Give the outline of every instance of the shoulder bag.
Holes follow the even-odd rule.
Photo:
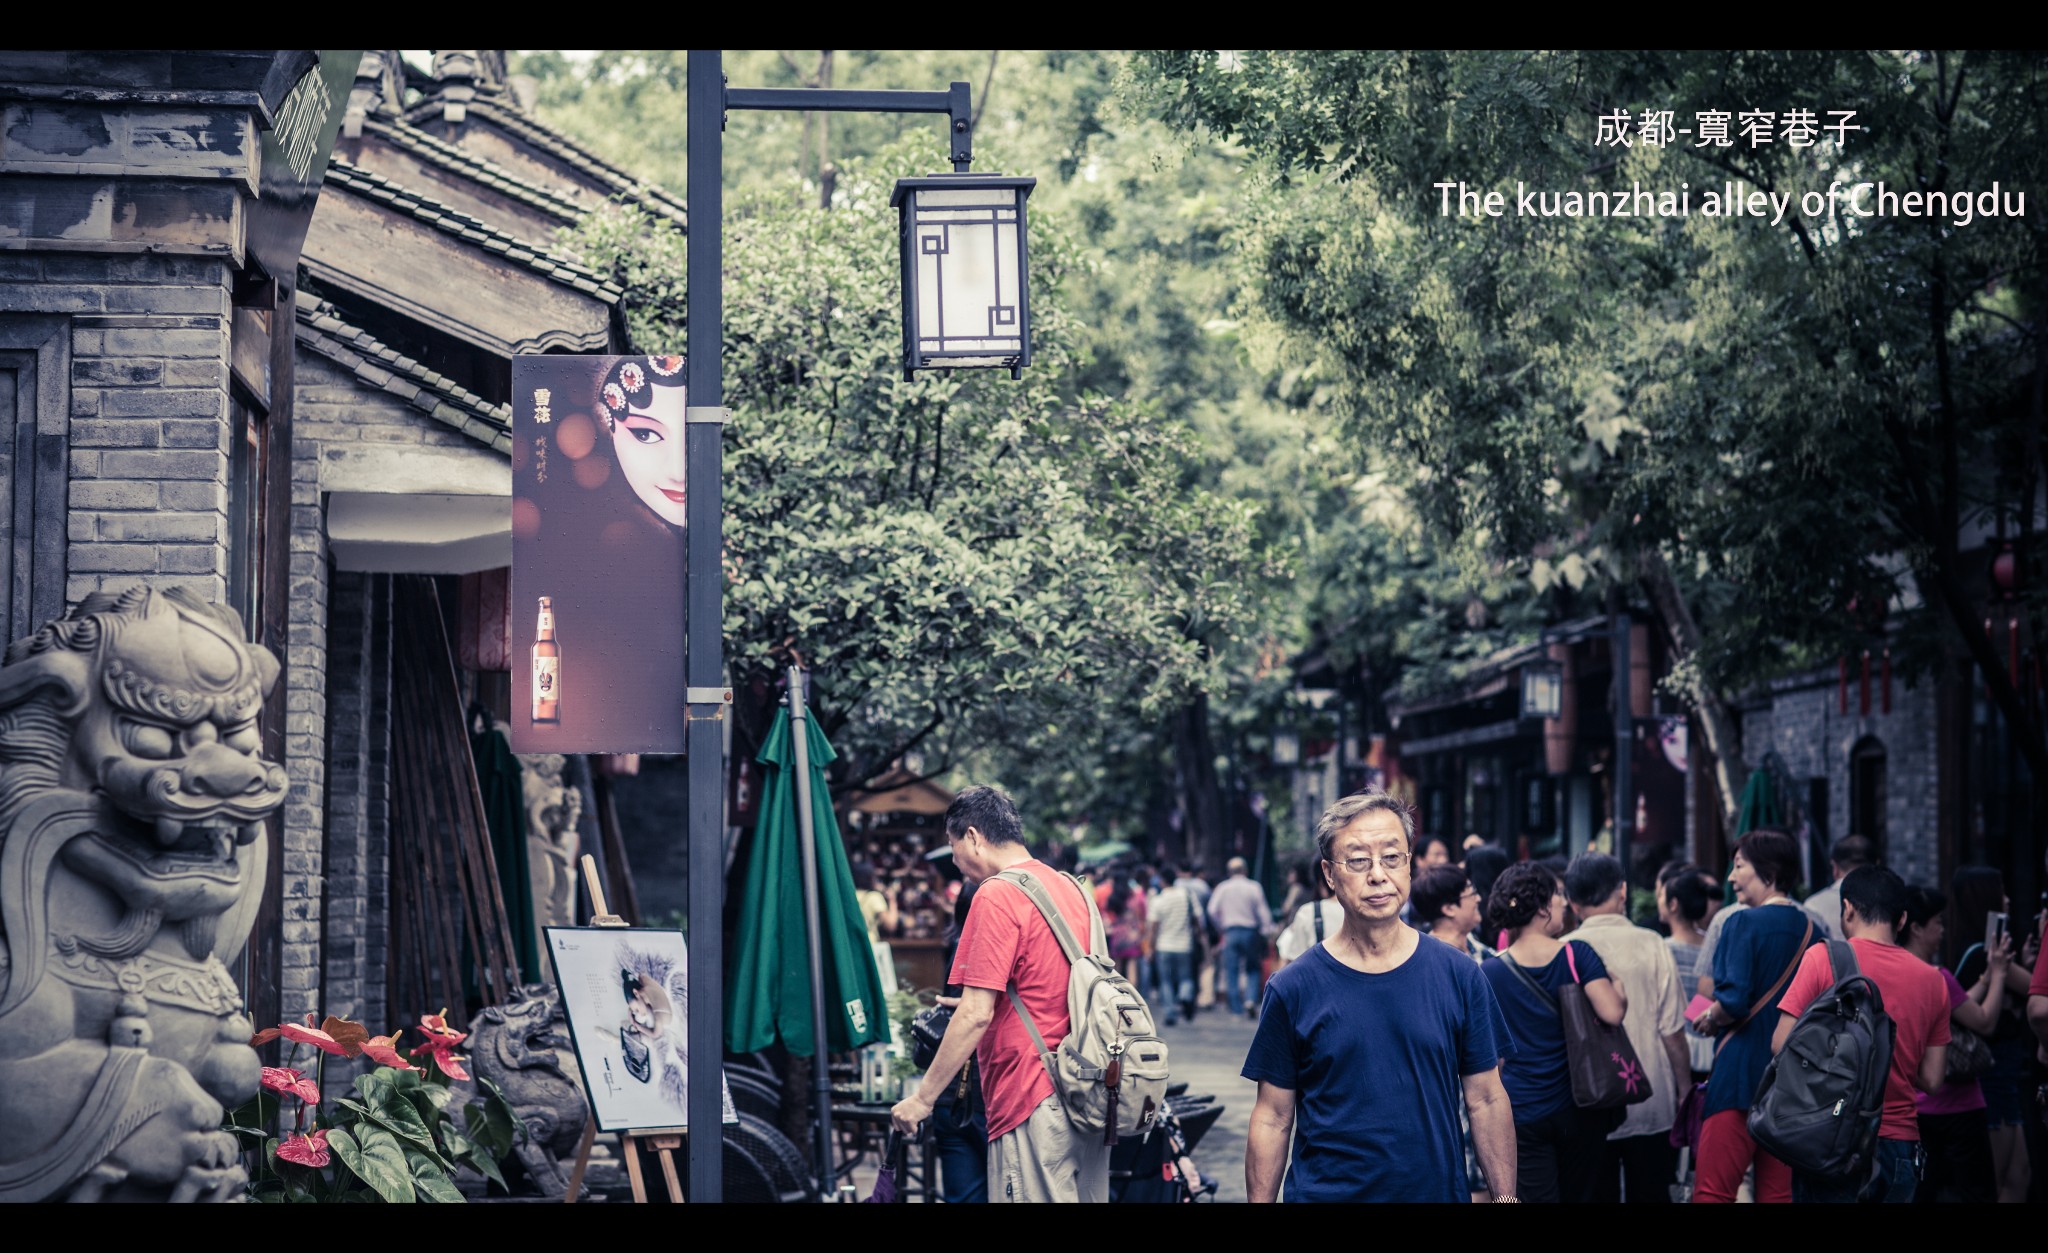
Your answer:
[[[1944,1084],[1958,1084],[1973,1081],[1990,1072],[1995,1066],[1995,1058],[1985,1037],[1959,1023],[1952,1022],[1952,1039],[1946,1053]],[[1966,950],[1956,969],[1961,969],[1982,945],[1977,944]]]
[[[1622,1026],[1607,1024],[1590,1003],[1576,967],[1574,941],[1566,941],[1564,948],[1573,981],[1554,996],[1503,951],[1499,957],[1523,984],[1561,1016],[1574,1104],[1583,1109],[1617,1109],[1649,1099],[1652,1086]]]

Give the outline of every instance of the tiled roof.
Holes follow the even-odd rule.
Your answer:
[[[526,143],[538,148],[611,189],[613,195],[626,197],[686,227],[687,213],[684,201],[662,187],[642,180],[610,163],[525,114],[505,104],[482,90],[465,107],[470,116],[483,118]],[[440,118],[443,105],[437,96],[431,94],[405,112],[408,122]]]
[[[394,350],[342,318],[333,306],[302,291],[298,296],[296,338],[306,348],[349,371],[366,386],[398,397],[420,412],[509,457],[511,452],[511,414],[509,405],[495,405],[421,363]]]
[[[362,124],[365,130],[432,163],[457,172],[476,183],[535,208],[567,225],[575,224],[583,215],[586,209],[569,198],[527,182],[501,167],[480,158],[460,147],[437,138],[427,132],[381,112],[366,114]]]
[[[576,263],[521,240],[424,195],[335,157],[329,163],[326,182],[392,207],[534,272],[587,294],[607,304],[616,305],[623,292],[614,282]]]

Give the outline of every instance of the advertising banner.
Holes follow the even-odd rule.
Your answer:
[[[680,753],[684,751],[685,395],[682,356],[591,356],[550,354],[516,357],[513,364],[512,748],[519,753]]]

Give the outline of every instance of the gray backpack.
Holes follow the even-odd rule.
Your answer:
[[[1799,1016],[1782,1049],[1767,1068],[1748,1116],[1749,1131],[1758,1145],[1796,1170],[1839,1179],[1868,1173],[1872,1167],[1896,1032],[1875,982],[1860,973],[1853,949],[1845,940],[1826,943],[1835,983]]]
[[[1090,913],[1091,947],[1084,953],[1044,885],[1027,872],[1012,868],[996,876],[1022,890],[1043,916],[1071,965],[1068,989],[1069,1031],[1056,1050],[1049,1049],[1011,983],[1007,990],[1010,1002],[1027,1029],[1071,1125],[1082,1134],[1101,1134],[1105,1145],[1115,1146],[1120,1135],[1147,1135],[1164,1106],[1169,1073],[1166,1046],[1157,1036],[1151,1009],[1110,959],[1103,924],[1091,893],[1071,875],[1065,876],[1082,895]]]

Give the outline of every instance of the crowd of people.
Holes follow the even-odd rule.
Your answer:
[[[1657,874],[1654,923],[1631,920],[1628,876],[1611,855],[1514,862],[1499,848],[1419,836],[1404,802],[1376,790],[1341,799],[1316,824],[1316,858],[1294,877],[1278,923],[1241,859],[1216,883],[1186,867],[1113,867],[1089,887],[1030,856],[1009,799],[991,787],[963,791],[946,819],[949,844],[970,884],[1013,867],[1044,884],[1077,935],[1100,916],[1113,959],[1169,1027],[1198,1012],[1205,960],[1213,962],[1214,1000],[1257,1023],[1242,1073],[1259,1086],[1246,1147],[1246,1184],[1253,1201],[1729,1202],[2026,1201],[2048,1167],[2040,1146],[2048,1064],[2048,965],[2039,962],[2043,919],[2007,924],[2012,908],[1997,870],[1965,866],[1944,891],[1902,881],[1860,836],[1832,846],[1832,882],[1799,900],[1799,844],[1781,831],[1754,829],[1739,839],[1725,874],[1677,863]],[[935,1063],[895,1116],[906,1132],[927,1117],[973,1055],[987,1099],[989,1199],[1091,1199],[1102,1155],[1066,1126],[1049,1074],[1017,1016],[997,1012],[1004,995],[1026,1005],[1053,1051],[1064,1033],[1067,962],[1022,892],[1005,890],[959,922],[958,1010]],[[1807,1010],[1833,1014],[1848,987],[1875,990],[1890,1054],[1869,1064],[1871,1137],[1842,1169],[1781,1160],[1768,1147],[1779,1132],[1758,1104],[1774,1059],[1790,1047],[1806,1069]],[[1587,1077],[1587,1039],[1612,1052],[1613,1075]]]

